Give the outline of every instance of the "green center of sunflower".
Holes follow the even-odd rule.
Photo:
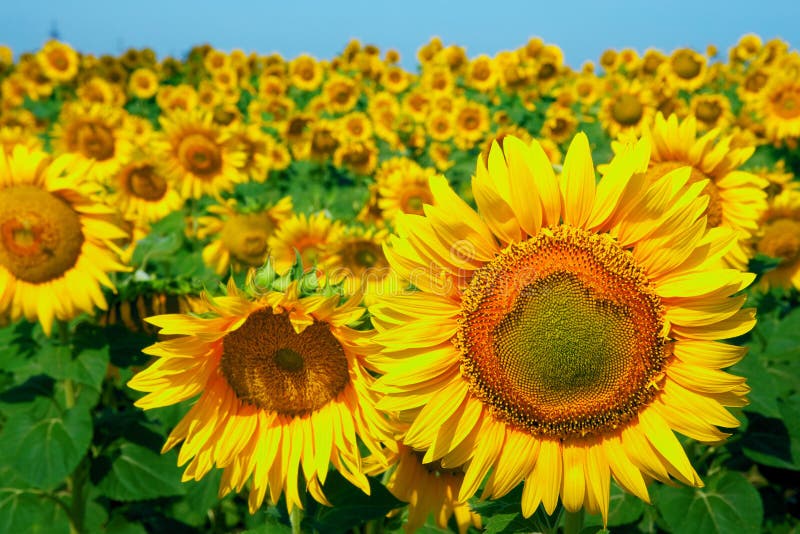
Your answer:
[[[48,192],[37,187],[24,185],[13,187],[0,191],[0,264],[18,279],[35,284],[42,283],[59,277],[75,265],[80,254],[84,239],[79,215],[63,200]]]
[[[616,122],[625,126],[630,126],[638,124],[643,115],[644,109],[642,104],[636,96],[628,93],[621,93],[614,101],[611,111],[612,116]]]
[[[147,164],[133,164],[122,171],[122,176],[129,192],[133,195],[142,199],[150,201],[156,201],[162,199],[167,191],[167,183],[165,179],[157,174],[153,165]]]
[[[691,80],[700,74],[702,67],[702,63],[696,59],[694,52],[690,50],[682,50],[675,53],[672,58],[671,62],[674,72],[681,78],[687,80]]]
[[[327,323],[315,321],[299,334],[295,332],[287,313],[275,314],[269,307],[252,312],[240,327],[223,338],[223,352],[220,362],[221,372],[239,400],[265,410],[274,411],[287,416],[303,415],[317,410],[339,395],[350,380],[347,357],[342,346],[331,331]]]
[[[663,324],[661,303],[648,280],[630,255],[608,237],[565,226],[548,229],[525,242],[515,244],[477,271],[463,297],[461,324],[454,342],[461,352],[461,368],[474,394],[490,408],[495,416],[533,434],[560,437],[577,437],[614,429],[630,420],[654,397],[657,383],[667,354],[666,340],[661,335]]]
[[[222,157],[220,148],[215,141],[202,134],[190,134],[181,140],[178,149],[178,158],[184,168],[195,175],[206,178],[218,174],[222,167]]]

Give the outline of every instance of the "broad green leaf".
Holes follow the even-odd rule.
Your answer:
[[[357,488],[353,486],[339,473],[332,471],[327,478],[323,491],[334,507],[319,506],[313,518],[308,518],[313,525],[321,534],[345,532],[369,520],[383,517],[391,510],[404,506],[404,503],[395,498],[385,487],[370,478],[370,495],[367,495]]]
[[[749,405],[744,408],[745,411],[757,413],[767,417],[779,417],[776,388],[773,376],[769,373],[760,356],[755,353],[751,353],[729,370],[733,373],[747,378],[747,385],[752,389],[748,394]]]
[[[561,515],[560,505],[552,516],[546,514],[541,505],[532,516],[528,518],[523,517],[521,509],[521,502],[523,485],[521,484],[500,499],[488,501],[476,501],[472,503],[473,510],[481,515],[483,525],[486,533],[500,533],[509,534],[519,532],[546,531],[554,529],[558,525]]]
[[[668,525],[673,532],[684,534],[726,534],[730,533],[759,534],[763,516],[763,509],[761,499],[757,491],[741,474],[734,472],[719,472],[705,480],[706,486],[702,488],[673,487],[662,486],[656,494],[655,504]]]
[[[52,489],[72,472],[86,453],[91,441],[92,433],[92,422],[88,410],[76,407],[67,411],[63,417],[53,416],[37,419],[26,413],[12,415],[5,424],[0,440],[5,443],[1,448],[9,453],[8,461],[26,482],[43,489]]]
[[[181,477],[180,470],[176,464],[176,455],[173,450],[167,454],[161,455],[147,448],[127,442],[123,442],[111,460],[107,472],[100,475],[94,472],[92,476],[101,476],[96,486],[102,495],[115,500],[124,501],[134,501],[169,496],[184,495],[186,491],[184,486],[180,481]]]
[[[608,526],[612,527],[634,523],[642,516],[645,508],[645,503],[638,498],[622,490],[613,482],[610,489],[608,521]],[[595,527],[602,525],[602,515],[591,515],[586,517],[585,525]]]
[[[42,495],[36,495],[14,488],[0,487],[0,532],[15,533],[68,534],[70,530],[68,517],[64,509],[55,501]]]
[[[745,455],[752,460],[763,465],[785,469],[800,470],[800,396],[795,396],[778,404],[779,418],[767,418],[756,415],[750,415],[747,429],[742,440],[742,446]]]

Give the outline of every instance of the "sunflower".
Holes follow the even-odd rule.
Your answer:
[[[433,197],[429,185],[429,179],[436,174],[436,169],[427,167],[423,168],[411,160],[406,160],[402,168],[386,174],[378,183],[379,201],[378,205],[382,212],[384,220],[391,221],[400,213],[423,214],[423,205],[432,203]]]
[[[114,175],[129,158],[133,147],[124,123],[126,117],[124,111],[117,108],[93,104],[87,106],[77,101],[63,106],[58,122],[54,126],[51,134],[54,152],[58,154],[69,153],[78,156],[72,160],[81,165],[87,164],[92,177],[99,180],[105,180]]]
[[[273,206],[266,209],[244,211],[237,207],[235,200],[230,199],[223,204],[210,206],[208,210],[212,215],[199,217],[197,236],[201,240],[213,235],[214,239],[203,249],[202,256],[205,263],[211,267],[220,275],[224,275],[232,267],[237,271],[261,266],[265,263],[268,253],[268,241],[277,226],[291,216],[293,207],[291,197],[284,197]]]
[[[149,99],[157,94],[159,86],[159,82],[157,74],[151,69],[142,67],[137,69],[131,73],[128,82],[128,92],[133,96],[140,99]]]
[[[412,76],[402,68],[396,65],[391,65],[381,74],[380,82],[383,88],[387,91],[394,94],[401,93],[407,89],[412,80]]]
[[[78,72],[79,64],[79,58],[77,52],[67,44],[55,40],[51,40],[44,45],[40,51],[36,54],[36,58],[43,73],[47,78],[56,82],[68,82],[75,78]]]
[[[768,138],[775,143],[791,138],[800,138],[800,83],[795,74],[791,75],[776,76],[772,78],[762,93],[759,104],[759,111],[762,118]]]
[[[289,64],[289,80],[292,85],[297,88],[306,91],[314,91],[319,87],[323,80],[324,72],[322,64],[310,55],[304,54],[292,60]]]
[[[111,223],[112,209],[90,199],[97,193],[96,185],[86,179],[86,165],[80,166],[70,162],[71,156],[62,156],[52,160],[43,152],[30,150],[20,144],[10,155],[0,154],[0,315],[9,314],[13,321],[24,315],[30,321],[39,320],[46,334],[50,335],[53,319],[67,321],[82,312],[92,313],[95,308],[106,309],[106,300],[101,287],[115,288],[106,273],[127,269],[118,260],[110,241],[126,237],[125,233]]]
[[[704,192],[709,196],[709,203],[705,213],[709,227],[724,227],[735,231],[740,238],[725,256],[726,261],[733,267],[746,270],[749,254],[744,244],[757,230],[759,221],[767,207],[766,194],[767,181],[752,173],[739,170],[755,151],[753,146],[735,148],[731,146],[732,136],[720,136],[718,129],[697,137],[696,121],[692,116],[680,122],[673,114],[667,120],[659,113],[652,127],[646,134],[652,137],[652,153],[647,176],[654,180],[679,167],[690,166],[692,171],[689,181],[695,183],[708,180]]]
[[[408,516],[403,528],[408,533],[412,533],[423,527],[429,516],[433,516],[436,523],[441,529],[447,529],[450,518],[454,517],[460,534],[465,534],[470,527],[481,529],[481,517],[472,511],[468,503],[456,500],[464,480],[464,472],[460,469],[447,469],[436,463],[422,463],[422,454],[398,442],[393,448],[398,449],[389,456],[390,465],[395,465],[385,484],[388,490],[398,499],[408,503]],[[378,474],[380,465],[376,460],[375,467],[370,474]]]
[[[345,113],[351,110],[355,105],[360,95],[360,90],[356,81],[346,76],[339,74],[332,74],[323,85],[322,90],[328,110],[336,114]]]
[[[364,297],[364,303],[368,305],[381,295],[396,293],[401,286],[399,279],[389,266],[382,248],[388,237],[387,230],[367,229],[351,227],[344,230],[341,235],[335,242],[331,242],[326,253],[325,269],[329,279],[335,283],[344,282],[343,288],[346,295],[354,295],[360,292]]]
[[[176,111],[168,115],[162,115],[159,119],[163,131],[163,135],[156,148],[163,163],[164,171],[168,179],[173,182],[183,198],[198,198],[205,194],[219,196],[221,192],[231,190],[234,183],[243,181],[242,167],[245,163],[246,156],[229,131],[214,125],[210,114],[202,112],[186,112]]]
[[[332,220],[325,212],[308,215],[303,214],[294,215],[282,222],[268,240],[269,253],[274,262],[276,271],[281,274],[285,272],[294,264],[298,253],[302,259],[303,265],[310,266],[324,263],[326,259],[326,252],[330,244],[338,241],[342,231],[341,222]]]
[[[443,172],[449,169],[455,165],[455,163],[452,158],[452,147],[450,144],[439,142],[433,142],[428,145],[428,155],[438,171]]]
[[[761,231],[756,243],[756,251],[781,261],[776,268],[763,274],[760,280],[760,287],[765,290],[772,287],[793,288],[800,290],[800,190],[787,190],[773,198],[769,209],[765,214],[761,223]]]
[[[244,161],[241,167],[241,172],[251,180],[257,182],[262,183],[268,178],[270,167],[270,159],[269,152],[274,142],[272,138],[263,132],[261,128],[254,124],[246,124],[238,123],[236,127],[232,129],[232,136],[233,142],[238,144],[245,156]]]
[[[158,171],[158,167],[154,161],[146,156],[140,155],[121,169],[115,176],[116,184],[115,192],[109,197],[109,203],[115,206],[126,220],[133,221],[136,226],[145,228],[175,211],[180,209],[183,205],[183,199]]]
[[[119,86],[110,83],[104,79],[98,76],[94,76],[84,82],[82,82],[76,90],[76,94],[80,100],[86,104],[98,104],[104,106],[112,106],[121,107],[125,102],[125,95]]]
[[[336,129],[333,135],[341,142],[349,141],[364,142],[373,140],[373,129],[369,116],[362,112],[352,112],[340,118],[336,122]]]
[[[488,93],[495,89],[499,80],[499,76],[493,60],[488,56],[484,54],[476,57],[471,60],[468,66],[465,82],[468,86],[479,91]]]
[[[572,138],[575,133],[578,126],[578,120],[572,110],[568,107],[557,105],[550,105],[545,114],[545,119],[540,132],[541,136],[551,140],[557,144],[562,144]]]
[[[374,142],[370,141],[350,141],[339,145],[333,155],[333,161],[335,166],[345,168],[356,174],[363,175],[371,175],[376,168],[378,156],[378,149]]]
[[[689,48],[683,48],[674,51],[670,57],[659,66],[660,72],[669,86],[680,89],[691,91],[698,89],[704,82],[708,71],[706,58],[702,55]]]
[[[651,92],[636,80],[630,82],[618,78],[611,81],[611,87],[607,96],[603,99],[598,117],[602,125],[612,138],[623,134],[640,135],[643,126],[655,115],[656,110]]]
[[[369,494],[369,483],[361,468],[360,444],[380,456],[381,416],[376,412],[369,388],[373,379],[365,369],[356,342],[356,332],[346,326],[364,313],[354,301],[339,305],[340,296],[300,295],[295,281],[284,293],[269,291],[251,300],[230,281],[226,296],[212,298],[204,294],[205,313],[203,318],[193,315],[158,315],[147,320],[171,338],[143,350],[158,359],[129,382],[130,388],[149,393],[135,403],[145,409],[166,406],[197,397],[196,402],[167,438],[163,451],[170,450],[182,441],[178,464],[188,463],[182,478],[199,480],[215,466],[223,469],[219,495],[241,490],[249,482],[249,512],[254,513],[261,505],[268,491],[272,503],[284,493],[289,511],[302,507],[298,477],[302,473],[307,491],[320,503],[329,504],[322,490],[331,464],[355,486]]]
[[[499,498],[524,480],[521,503],[523,515],[530,516],[541,503],[550,514],[560,499],[568,512],[582,509],[607,517],[611,475],[626,490],[647,501],[646,478],[702,485],[673,431],[704,442],[718,442],[727,435],[715,427],[733,428],[740,423],[722,406],[743,406],[748,389],[744,379],[719,371],[741,359],[745,349],[714,341],[738,336],[753,328],[753,309],[740,310],[745,296],[730,297],[751,282],[754,275],[714,266],[736,236],[723,228],[706,229],[704,182],[687,185],[689,169],[677,170],[652,183],[645,179],[650,144],[646,138],[613,160],[608,171],[597,184],[587,136],[579,133],[569,147],[560,180],[536,141],[528,146],[512,136],[493,146],[486,166],[479,160],[472,187],[478,213],[455,194],[442,176],[430,179],[435,205],[425,207],[425,216],[400,216],[386,253],[390,265],[419,291],[385,297],[370,307],[378,350],[371,363],[381,375],[373,388],[382,395],[377,407],[413,420],[402,441],[423,454],[423,461],[451,469],[465,465],[465,477],[456,500],[471,498],[488,474],[482,497]]]
[[[433,140],[441,142],[450,140],[454,134],[454,123],[452,114],[444,111],[436,111],[428,116],[425,122],[425,127],[429,137]]]
[[[20,126],[0,126],[0,150],[7,155],[11,154],[15,146],[20,145],[25,145],[30,151],[43,150],[43,144],[40,138],[27,128]]]
[[[468,149],[483,140],[489,129],[490,123],[489,111],[485,106],[477,102],[469,101],[465,101],[461,107],[455,113],[454,119],[455,131],[455,141],[456,145],[463,149]]]
[[[735,118],[731,110],[731,104],[728,98],[723,94],[710,94],[699,94],[692,96],[690,103],[691,112],[697,120],[702,130],[706,131],[716,128],[725,128],[734,122]]]

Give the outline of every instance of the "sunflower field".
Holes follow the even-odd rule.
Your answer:
[[[16,58],[8,47],[0,53],[0,533],[515,533],[793,533],[800,521],[800,55],[782,40],[745,35],[729,50],[609,50],[577,71],[566,65],[559,47],[534,38],[518,49],[473,57],[435,37],[419,48],[415,72],[401,67],[399,53],[352,41],[333,59],[253,54],[196,46],[183,59],[159,58],[148,48],[98,58],[55,40]]]

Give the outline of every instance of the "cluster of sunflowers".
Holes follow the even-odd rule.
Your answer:
[[[418,52],[419,74],[401,68],[398,53],[352,42],[332,61],[192,48],[184,62],[139,49],[97,59],[56,40],[14,62],[10,50],[0,47],[0,319],[38,321],[46,335],[82,314],[140,329],[159,328],[158,341],[144,351],[155,360],[128,382],[145,410],[197,399],[168,438],[163,450],[179,447],[185,480],[199,480],[215,467],[222,469],[220,496],[248,488],[250,512],[283,498],[295,522],[307,496],[330,506],[324,487],[331,467],[367,494],[379,474],[391,493],[408,504],[406,530],[417,530],[431,514],[443,529],[453,517],[460,532],[482,525],[470,498],[499,499],[520,486],[522,514],[589,511],[607,521],[611,482],[648,503],[650,481],[703,485],[674,432],[703,443],[721,443],[740,422],[726,408],[747,404],[746,379],[723,371],[743,358],[745,348],[719,341],[746,335],[755,324],[755,309],[744,308],[747,286],[794,295],[800,284],[800,160],[800,56],[782,41],[747,35],[720,61],[716,51],[609,51],[577,72],[565,65],[560,49],[534,38],[518,50],[469,58],[463,48],[433,39]]]

